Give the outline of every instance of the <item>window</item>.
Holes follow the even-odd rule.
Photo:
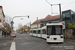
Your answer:
[[[38,34],[42,33],[40,32],[42,31],[38,30]]]
[[[46,34],[46,29],[43,29],[42,32],[42,34]]]
[[[54,25],[52,26],[47,26],[47,35],[61,35],[62,33],[62,26],[60,25],[56,25],[58,26]]]
[[[1,23],[1,18],[0,21]]]
[[[33,33],[36,33],[36,30],[34,30]]]
[[[70,17],[70,13],[69,12],[65,12],[64,14],[63,12],[63,18],[68,17]]]

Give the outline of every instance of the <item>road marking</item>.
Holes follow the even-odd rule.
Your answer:
[[[14,38],[10,48],[10,50],[16,50],[15,42],[15,38]]]
[[[10,49],[11,50],[16,50],[15,43],[16,42],[12,42]]]
[[[67,42],[70,43],[75,44],[74,42]]]

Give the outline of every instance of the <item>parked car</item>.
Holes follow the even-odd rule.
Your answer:
[[[13,31],[10,35],[10,37],[16,37],[16,33],[14,32]]]

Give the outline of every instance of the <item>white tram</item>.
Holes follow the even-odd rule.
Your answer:
[[[37,31],[36,30],[38,29],[33,29],[32,32],[33,36],[37,36]]]
[[[42,37],[41,30],[41,28],[37,28],[37,37]]]
[[[33,31],[32,33],[33,29],[30,29],[30,35],[33,35]]]
[[[42,27],[41,30],[42,38],[46,39],[47,37],[46,30],[46,26]]]
[[[31,31],[30,35],[31,35],[44,38],[46,39],[46,42],[64,42],[64,38],[63,29],[65,29],[65,22],[64,21],[62,22],[55,22],[47,23],[46,26],[40,28],[30,29],[30,33]]]
[[[64,42],[64,37],[63,33],[64,25],[63,27],[64,23],[65,22],[55,22],[57,23],[53,22],[55,23],[50,23],[46,24],[47,31],[46,34],[47,32],[47,37],[46,41],[49,42]]]

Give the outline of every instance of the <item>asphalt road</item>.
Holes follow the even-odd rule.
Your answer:
[[[75,50],[75,43],[70,41],[71,40],[67,40],[67,38],[63,44],[60,43],[56,44],[57,43],[53,44],[50,44],[46,43],[46,40],[41,38],[31,36],[28,34],[22,34],[16,33],[16,38],[10,38],[5,40],[5,43],[3,40],[2,42],[3,38],[2,40],[0,39],[1,40],[0,43],[0,50]]]
[[[10,50],[10,47],[13,40],[13,38],[0,38],[0,50]]]
[[[34,37],[27,34],[17,34],[16,41],[16,50],[75,50],[75,44],[71,43],[68,42],[70,41],[65,40],[65,41],[62,45],[61,43],[57,44],[56,43],[54,44],[47,44],[45,40],[41,38]]]

